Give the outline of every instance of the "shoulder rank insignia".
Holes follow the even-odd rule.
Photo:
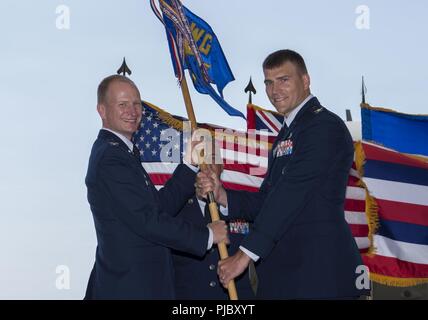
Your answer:
[[[317,114],[321,112],[321,110],[322,112],[324,108],[322,107],[318,107],[320,108],[314,108],[313,111],[316,115]]]
[[[249,232],[249,223],[244,220],[234,220],[229,223],[229,229],[230,233],[237,234],[248,234]]]
[[[120,144],[117,142],[109,141],[109,144],[113,146],[117,146]]]

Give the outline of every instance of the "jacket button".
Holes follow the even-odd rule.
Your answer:
[[[286,171],[286,170],[285,166],[283,169],[282,167],[282,175],[285,175]]]
[[[193,204],[193,198],[190,198],[188,201],[189,206],[190,205]]]
[[[209,283],[210,287],[215,287],[217,283],[214,281],[212,281]]]
[[[213,271],[214,269],[215,271],[215,266],[216,265],[213,264],[209,265],[209,270]]]

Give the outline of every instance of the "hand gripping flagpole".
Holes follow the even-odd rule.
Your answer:
[[[190,96],[185,75],[183,74],[181,85],[182,94],[184,99],[188,117],[191,122],[192,129],[197,129],[197,124],[193,108],[193,105]],[[212,222],[219,221],[220,217],[215,199],[213,192],[209,192],[208,197],[208,202],[210,214]],[[238,300],[238,297],[235,282],[232,278],[227,287],[228,291],[230,300]],[[222,243],[218,243],[219,254],[221,259],[225,259],[229,257],[227,248],[225,242],[220,242]],[[200,166],[203,171],[207,165],[205,163],[201,163]]]
[[[181,65],[181,59],[184,55],[183,47],[186,40],[190,48],[195,55],[204,78],[208,77],[205,67],[200,58],[199,53],[195,43],[186,17],[182,9],[179,0],[172,0],[173,7],[169,6],[165,1],[159,0],[162,4],[163,13],[167,15],[174,20],[179,31],[178,35],[181,39],[178,46],[176,45],[173,37],[167,32],[168,35],[174,48],[175,61],[175,65],[177,69],[177,76],[179,80],[181,89],[187,112],[193,130],[197,128],[197,123],[184,71]],[[212,222],[219,221],[220,217],[213,192],[209,192],[208,197],[208,202],[210,214]],[[230,300],[238,300],[237,292],[234,280],[231,280],[228,285],[228,291]],[[218,247],[221,259],[225,259],[229,256],[225,242],[218,243]],[[154,12],[160,21],[165,25],[162,15],[156,6],[154,0],[150,0],[150,4]],[[203,171],[206,167],[206,164],[202,163],[199,165]]]

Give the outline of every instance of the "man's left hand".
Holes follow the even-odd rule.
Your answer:
[[[225,259],[220,261],[219,262],[217,273],[218,273],[220,281],[225,288],[227,288],[230,281],[238,276],[244,272],[248,265],[251,259],[243,251],[239,250],[236,254]]]

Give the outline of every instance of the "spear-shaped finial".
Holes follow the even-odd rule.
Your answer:
[[[131,75],[132,73],[128,66],[127,67],[126,61],[124,56],[123,61],[123,62],[121,66],[117,71],[117,74],[123,74],[121,75],[126,76],[126,74]]]
[[[346,121],[348,122],[352,122],[352,116],[351,111],[350,109],[346,109]]]
[[[247,86],[244,90],[245,93],[249,92],[249,98],[248,103],[251,104],[252,104],[252,93],[256,94],[256,90],[252,82],[252,80],[250,76],[250,80]]]
[[[367,89],[364,82],[364,76],[362,76],[362,87],[361,91],[362,97],[362,104],[365,104],[366,102],[365,95],[367,91]]]

